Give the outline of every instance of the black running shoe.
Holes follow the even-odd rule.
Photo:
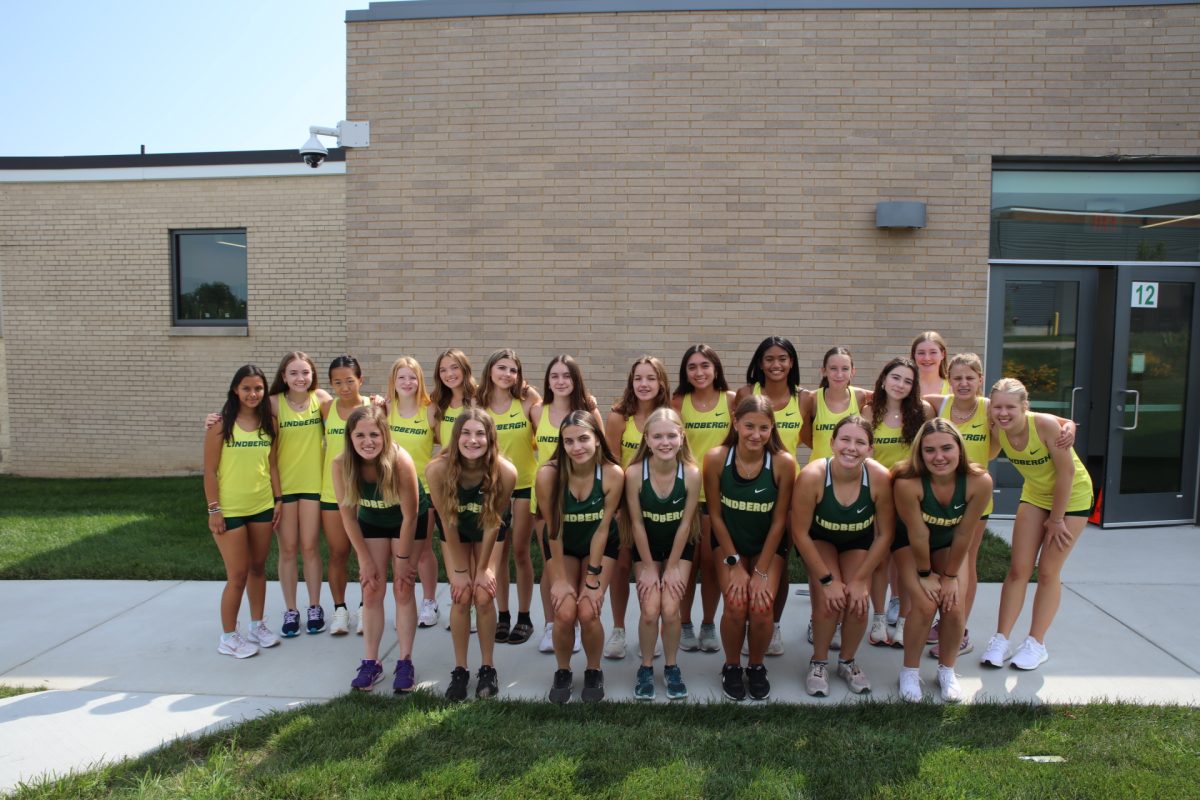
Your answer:
[[[557,669],[554,674],[552,686],[549,693],[549,701],[559,704],[564,704],[570,701],[573,685],[573,675],[570,669]]]
[[[489,665],[484,665],[480,667],[477,677],[476,697],[482,699],[493,697],[498,693],[498,678],[497,673],[494,667]]]
[[[743,676],[743,671],[739,664],[725,664],[722,669],[721,674],[722,689],[725,697],[733,701],[739,702],[746,700],[746,688]]]
[[[752,700],[764,700],[770,695],[770,684],[767,677],[767,671],[764,665],[760,664],[758,665],[751,665],[746,669],[746,673],[749,695]]]
[[[604,697],[604,687],[603,674],[602,670],[596,669],[586,669],[584,677],[584,686],[581,692],[581,700],[586,703],[595,703],[601,701]]]
[[[450,682],[445,694],[446,699],[452,702],[460,702],[466,700],[469,681],[471,676],[468,670],[462,667],[457,667],[452,671]]]

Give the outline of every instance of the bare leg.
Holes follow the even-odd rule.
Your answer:
[[[249,553],[246,588],[252,620],[263,620],[266,590],[265,567],[273,534],[272,525],[268,522],[247,524]]]
[[[302,499],[293,504],[298,506],[299,534],[299,543],[303,567],[304,579],[308,594],[308,605],[318,605],[320,602],[323,566],[319,546],[321,523],[321,514],[318,500]]]
[[[321,514],[323,527],[329,552],[328,580],[334,605],[346,603],[346,588],[348,580],[348,564],[350,548],[349,540],[346,534],[338,511],[323,510]]]
[[[246,589],[250,552],[247,526],[243,525],[222,534],[212,536],[222,557],[226,572],[226,582],[223,588],[220,605],[220,615],[223,632],[232,633],[236,628],[243,595]]]
[[[276,533],[278,545],[278,554],[277,569],[280,586],[286,609],[297,609],[297,588],[299,576],[298,558],[299,552],[299,501],[283,504],[279,523]]]
[[[1012,537],[1012,553],[1010,567],[1002,588],[998,618],[998,632],[1008,639],[1024,604],[1027,588],[1044,534],[1043,524],[1049,513],[1028,503],[1020,503],[1014,523]]]
[[[1087,522],[1085,517],[1068,517],[1064,520],[1073,537],[1072,543],[1067,549],[1062,549],[1051,541],[1044,542],[1040,552],[1038,571],[1038,582],[1034,598],[1030,634],[1039,642],[1044,644],[1044,638],[1057,612],[1061,597],[1061,572],[1066,560],[1079,538]]]

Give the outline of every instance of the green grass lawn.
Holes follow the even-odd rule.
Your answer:
[[[1102,704],[1080,706],[867,704],[826,707],[696,705],[645,707],[626,702],[559,708],[546,703],[491,701],[449,706],[425,694],[403,700],[350,694],[327,704],[271,715],[198,740],[177,742],[149,756],[17,792],[17,798],[432,798],[839,798],[1195,798],[1200,781],[1200,714],[1195,709]],[[1060,756],[1062,763],[1033,763],[1019,757]]]
[[[20,686],[0,685],[0,699],[11,697],[34,692],[43,691],[44,689],[40,687],[26,687]]]
[[[224,580],[223,566],[207,527],[201,478],[197,477],[142,479],[53,480],[0,476],[0,579],[141,579]],[[1001,582],[1009,566],[1009,547],[1002,539],[987,534],[978,559],[981,581]],[[789,561],[789,576],[792,583],[807,580],[802,562],[793,554]],[[268,578],[276,578],[275,546],[268,560]],[[541,572],[539,548],[533,547],[534,568]],[[356,566],[351,558],[351,580],[357,579]]]

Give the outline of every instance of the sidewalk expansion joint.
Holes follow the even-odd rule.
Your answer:
[[[93,630],[124,615],[133,610],[159,597],[163,594],[187,582],[183,580],[174,580],[159,591],[146,597],[140,601],[120,610],[108,617],[94,624],[89,630]],[[14,665],[0,675],[6,675],[61,646],[72,639],[76,638],[81,634],[76,634],[59,641],[36,653],[20,663]]]
[[[1200,675],[1200,671],[1161,645],[1146,636],[1135,628],[1065,583],[1063,583],[1063,588],[1071,591],[1074,595],[1090,605],[1098,611],[1146,642],[1194,674]]]

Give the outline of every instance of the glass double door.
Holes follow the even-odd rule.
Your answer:
[[[1102,525],[1109,527],[1191,522],[1195,519],[1198,446],[1200,351],[1195,345],[1200,321],[1200,268],[1143,266],[1085,267],[996,265],[992,267],[989,301],[987,384],[1003,376],[1019,378],[1029,390],[1031,409],[1075,421],[1079,428],[1075,446],[1098,491],[1103,490]],[[996,515],[1015,514],[1022,479],[1002,455],[991,465],[996,482]]]

